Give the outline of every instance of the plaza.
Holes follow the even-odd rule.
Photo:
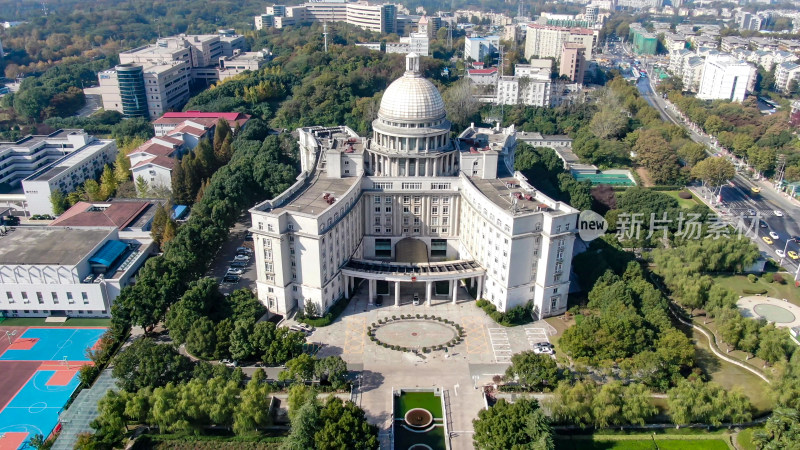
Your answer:
[[[366,412],[368,420],[380,428],[382,448],[389,448],[393,416],[392,389],[421,388],[441,388],[447,395],[446,409],[453,449],[472,449],[472,421],[484,406],[482,391],[475,387],[492,383],[493,376],[503,374],[509,365],[512,354],[532,349],[534,343],[548,340],[556,331],[543,320],[526,325],[510,328],[501,327],[476,306],[463,283],[459,283],[456,304],[450,298],[442,298],[428,306],[423,302],[415,306],[411,301],[413,292],[423,290],[425,283],[411,283],[401,296],[399,308],[390,303],[379,306],[369,302],[368,282],[362,281],[355,284],[353,297],[342,315],[332,325],[315,330],[308,340],[325,345],[318,354],[320,358],[333,355],[341,356],[348,364],[349,369],[361,373],[354,387],[354,399]],[[454,322],[465,328],[465,340],[446,352],[442,350],[426,353],[402,352],[382,347],[370,341],[367,335],[368,327],[379,320],[409,314],[434,315]],[[412,321],[398,323],[402,329],[394,330],[392,337],[398,345],[414,347],[435,337],[421,337],[427,330],[439,335],[440,328],[429,328],[429,322],[420,321],[418,327]]]

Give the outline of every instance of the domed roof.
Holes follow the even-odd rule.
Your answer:
[[[420,121],[444,118],[446,114],[443,100],[440,93],[433,83],[422,77],[419,71],[419,58],[416,54],[412,53],[407,56],[407,70],[403,76],[389,85],[383,95],[378,114],[382,119],[395,119],[405,121]]]

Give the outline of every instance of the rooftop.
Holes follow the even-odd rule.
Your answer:
[[[318,215],[332,206],[336,204],[336,200],[342,197],[361,177],[330,178],[326,177],[324,170],[318,170],[306,185],[290,196],[279,206],[270,210],[266,208],[266,211],[276,215],[284,212],[303,213],[314,215]],[[325,196],[327,194],[335,199],[334,203],[329,204]]]
[[[66,211],[49,225],[54,226],[65,226],[84,227],[88,226],[125,228],[138,221],[139,218],[149,211],[151,217],[154,212],[154,202],[136,200],[132,201],[122,200],[113,200],[109,202],[79,202]]]
[[[510,214],[515,215],[531,214],[539,212],[549,212],[553,214],[559,214],[563,212],[552,208],[547,204],[554,202],[536,190],[524,189],[519,181],[510,174],[504,164],[498,164],[498,179],[483,179],[476,177],[468,177],[471,182],[480,190],[483,195]]]
[[[211,119],[215,121],[220,119],[224,119],[228,121],[230,126],[233,127],[237,124],[243,126],[249,120],[251,116],[246,114],[235,112],[209,112],[187,111],[185,112],[167,112],[158,119],[153,122],[154,125],[161,125],[178,124],[187,120],[194,119]]]
[[[87,159],[95,156],[96,152],[110,145],[115,145],[115,140],[94,140],[86,145],[62,157],[51,165],[46,166],[27,177],[24,181],[48,181],[53,179],[66,170],[83,162]]]
[[[18,228],[4,237],[0,238],[0,264],[51,265],[75,265],[84,259],[104,240],[115,231],[107,229],[90,229],[38,228],[34,229],[24,228]]]
[[[468,73],[471,75],[480,75],[497,73],[498,68],[489,68],[487,69],[468,69]]]
[[[41,143],[56,140],[66,140],[69,135],[74,132],[80,132],[83,130],[77,129],[60,129],[48,135],[28,135],[16,141],[0,141],[0,152],[9,148],[32,148]]]

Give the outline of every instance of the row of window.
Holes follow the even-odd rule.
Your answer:
[[[9,304],[13,304],[17,302],[17,300],[12,292],[8,291],[6,293],[6,298]],[[31,303],[27,292],[21,292],[20,299],[22,303],[27,304]],[[52,304],[60,304],[59,296],[57,292],[51,292],[51,298]],[[38,304],[44,304],[45,302],[43,292],[36,292],[36,299]],[[66,292],[66,299],[69,305],[75,303],[72,292]],[[81,292],[81,298],[84,305],[89,303],[87,292]]]

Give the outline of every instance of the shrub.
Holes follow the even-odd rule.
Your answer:
[[[763,295],[767,293],[767,289],[746,289],[748,288],[742,290],[744,294],[753,295]]]
[[[775,282],[780,284],[784,284],[787,282],[786,281],[782,275],[778,273],[774,273],[773,276],[774,283]]]
[[[763,280],[768,283],[772,283],[774,281],[774,277],[772,273],[765,273],[762,277]]]
[[[751,283],[756,283],[758,279],[754,274],[749,274],[748,273],[747,278]]]
[[[678,196],[682,199],[692,199],[692,195],[690,192],[686,191],[680,191],[678,194]]]
[[[392,315],[392,320],[396,320],[396,316],[394,315]]]
[[[308,325],[315,327],[324,327],[330,325],[343,312],[349,303],[349,298],[342,297],[330,307],[327,313],[322,317],[314,318],[306,317],[298,318],[298,320]]]
[[[483,299],[480,299],[475,302],[476,306],[483,308],[488,305],[489,305],[489,302],[487,300]]]

